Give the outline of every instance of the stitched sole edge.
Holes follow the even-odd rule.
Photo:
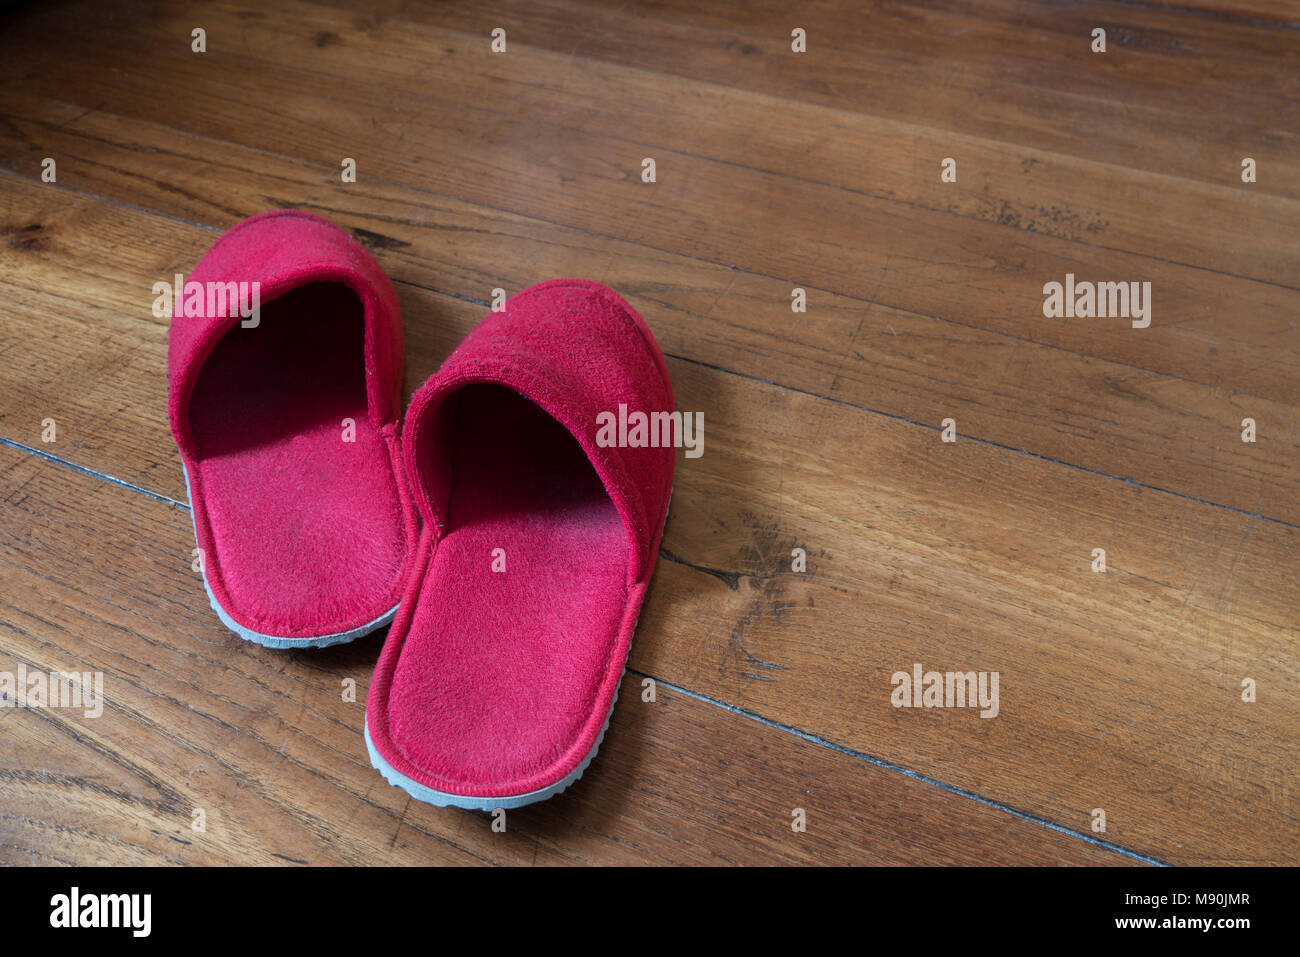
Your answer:
[[[576,768],[561,780],[544,788],[522,794],[494,797],[453,794],[432,789],[410,778],[393,768],[379,753],[372,742],[367,722],[363,731],[372,766],[377,769],[389,784],[400,788],[419,801],[440,807],[455,807],[473,810],[490,811],[498,809],[516,809],[560,794],[581,777],[596,755],[608,728],[619,695],[616,689],[613,701],[594,745]]]
[[[241,638],[268,648],[281,650],[297,648],[322,648],[355,640],[391,623],[399,607],[393,607],[375,620],[348,631],[315,637],[284,637],[262,634],[241,626],[222,608],[209,587],[205,575],[203,584],[212,608],[225,626]]]
[[[240,638],[268,648],[280,650],[299,648],[322,648],[352,641],[389,624],[394,618],[399,606],[396,605],[372,621],[347,631],[319,636],[299,637],[285,637],[259,633],[237,623],[219,603],[208,582],[205,566],[202,572],[203,585],[211,607],[223,624]],[[195,516],[187,470],[182,462],[188,502],[196,541],[198,536]]]

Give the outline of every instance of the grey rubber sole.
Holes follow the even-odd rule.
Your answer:
[[[454,807],[485,811],[500,809],[516,809],[560,794],[581,777],[596,755],[606,733],[618,698],[617,689],[601,730],[592,748],[575,769],[558,782],[545,788],[523,794],[500,797],[467,796],[438,791],[417,782],[393,768],[379,753],[372,742],[367,721],[364,736],[371,763],[391,785],[400,788],[417,800],[440,807]]]
[[[225,626],[242,639],[273,649],[320,648],[352,641],[389,624],[394,618],[399,606],[395,606],[374,620],[351,630],[318,636],[300,637],[275,636],[254,631],[236,622],[217,600],[208,582],[205,567],[202,572],[203,584],[211,607]],[[197,529],[194,523],[194,512],[187,471],[182,463],[192,523],[197,541]]]
[[[314,637],[285,637],[263,634],[247,628],[234,621],[217,600],[208,585],[205,573],[204,586],[212,608],[226,627],[241,638],[272,649],[321,648],[352,641],[389,624],[395,616],[399,606],[395,606],[373,621],[348,631]]]

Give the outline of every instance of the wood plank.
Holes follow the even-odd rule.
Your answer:
[[[796,317],[788,311],[788,284],[707,263],[387,184],[364,181],[340,189],[319,166],[231,146],[98,111],[92,113],[42,98],[0,93],[0,110],[9,120],[0,131],[0,167],[34,170],[47,152],[59,155],[62,184],[192,221],[223,227],[270,206],[292,204],[314,209],[350,228],[375,247],[397,280],[485,302],[494,286],[515,290],[547,276],[589,274],[653,309],[654,328],[667,352],[936,427],[951,415],[963,434],[1296,524],[1300,522],[1300,424],[1294,406],[1225,391],[1000,335],[826,294],[814,294],[808,313]],[[14,182],[12,199],[0,196],[6,228],[20,244],[0,256],[30,289],[57,289],[69,270],[103,271],[99,237],[110,233],[125,256],[149,261],[145,248],[162,242],[176,251],[157,268],[186,271],[201,252],[158,223],[165,236],[133,236],[136,221],[79,204],[71,218],[60,211],[71,198]],[[132,454],[111,459],[113,474],[155,488],[139,469],[148,459]],[[46,249],[22,248],[23,230],[40,224]],[[1250,446],[1240,442],[1240,422],[1253,417],[1260,441]],[[10,433],[20,442],[38,425],[29,421]],[[46,388],[40,380],[22,385],[26,395]],[[126,286],[110,296],[136,297],[138,289]],[[35,377],[40,366],[23,365]]]
[[[661,563],[631,664],[637,670],[1077,830],[1087,828],[1093,807],[1107,808],[1111,839],[1153,857],[1181,862],[1234,860],[1291,861],[1300,845],[1300,819],[1288,795],[1299,742],[1300,704],[1293,692],[1298,586],[1290,571],[1300,531],[969,441],[946,445],[929,429],[676,359],[670,364],[681,408],[706,413],[706,455],[681,465]],[[43,269],[45,293],[10,282],[7,302],[31,295],[45,325],[27,322],[6,346],[18,367],[50,357],[49,389],[70,407],[59,448],[83,464],[136,443],[145,472],[177,478],[162,408],[163,324],[149,315],[145,289],[206,247],[211,231],[80,198],[75,207],[95,210],[80,229],[72,213],[19,274]],[[1004,696],[999,718],[891,708],[890,675],[917,662],[942,669],[1000,671]],[[479,305],[401,285],[408,338],[408,374],[420,381],[482,313]],[[130,375],[109,378],[122,410],[97,419],[68,399],[125,360],[139,365]],[[52,267],[78,234],[94,234],[116,248],[112,264]],[[1270,692],[1253,705],[1240,702],[1240,680],[1248,675]],[[1106,548],[1111,570],[1102,576],[1088,570],[1093,547]],[[789,572],[794,546],[809,549],[809,573]],[[48,406],[28,396],[18,408],[41,410]],[[104,228],[117,217],[128,217],[129,228]],[[39,352],[23,351],[32,336],[43,344]]]
[[[1250,143],[1280,175],[1263,191],[1300,198],[1295,77],[1300,67],[1300,33],[1275,22],[1256,23],[1194,17],[1126,2],[1071,4],[973,0],[877,1],[846,11],[840,3],[803,3],[796,12],[778,0],[750,0],[741,14],[728,0],[639,2],[634,28],[622,10],[586,0],[505,0],[488,8],[460,8],[443,4],[382,0],[353,22],[357,29],[377,30],[388,22],[437,25],[485,38],[496,25],[525,45],[704,82],[842,109],[1218,185],[1236,180],[1236,144]],[[807,30],[810,52],[796,59],[790,53],[790,31],[796,24]],[[1107,55],[1091,54],[1091,30],[1099,25],[1110,31]],[[318,0],[339,7],[347,0]]]
[[[1264,25],[1296,29],[1300,29],[1300,4],[1295,0],[1143,0],[1144,3],[1168,8],[1172,10],[1208,16],[1218,19],[1247,19]]]
[[[439,192],[603,235],[610,235],[912,312],[1031,340],[1277,401],[1296,402],[1300,388],[1293,371],[1300,359],[1300,331],[1291,320],[1298,299],[1294,269],[1276,285],[1228,277],[1159,260],[1031,233],[1012,233],[997,224],[966,220],[955,237],[950,214],[915,208],[906,215],[887,200],[655,147],[661,170],[675,172],[649,187],[637,176],[646,143],[621,142],[543,117],[517,114],[509,102],[493,102],[487,90],[480,102],[458,103],[217,50],[200,58],[184,50],[160,49],[152,36],[106,47],[56,22],[48,25],[68,54],[69,68],[43,84],[56,97],[141,118],[167,121],[189,131],[333,164],[354,155],[365,174],[436,187]],[[1083,277],[1150,280],[1158,313],[1150,329],[1131,330],[1126,320],[1076,321],[1043,320],[1043,282],[1063,279],[1067,272]],[[34,69],[21,30],[14,29],[4,75],[25,76]],[[169,77],[165,85],[133,67],[144,57]],[[772,244],[759,237],[787,235],[788,244]],[[372,115],[376,99],[386,103],[383,118]],[[239,22],[241,32],[257,29],[253,22]]]
[[[77,709],[0,708],[0,863],[116,864],[745,863],[944,863],[1129,864],[1132,858],[755,722],[660,685],[653,703],[642,702],[640,677],[629,675],[600,754],[581,782],[554,800],[508,813],[506,833],[492,833],[489,815],[423,805],[386,784],[369,765],[362,739],[363,703],[380,636],[331,650],[283,653],[257,647],[229,635],[209,611],[188,560],[189,512],[4,446],[0,455],[0,671],[102,671],[105,706],[98,717]],[[794,806],[807,811],[807,833],[789,827]],[[344,678],[356,681],[357,702],[342,700]],[[205,831],[193,831],[195,808],[204,810]]]
[[[625,66],[612,48],[603,50],[610,59],[574,56],[568,28],[516,35],[511,57],[482,55],[482,34],[456,27],[465,13],[441,5],[356,27],[353,15],[309,2],[277,3],[273,24],[241,30],[241,53],[265,61],[285,63],[419,94],[435,89],[439,99],[459,103],[507,102],[515,113],[552,117],[563,124],[580,114],[582,130],[617,142],[635,128],[637,140],[737,166],[812,181],[908,206],[1134,253],[1268,281],[1298,276],[1291,248],[1300,244],[1300,203],[1233,181],[1240,158],[1211,186],[1164,172],[1151,173],[863,114],[850,103],[836,108],[800,103],[762,93],[674,77]],[[945,155],[959,158],[960,186],[940,182],[939,163]],[[220,2],[207,6],[208,15],[230,22],[243,10],[238,3]],[[697,38],[687,53],[692,63],[705,44]],[[448,28],[426,25],[425,17],[444,23]]]

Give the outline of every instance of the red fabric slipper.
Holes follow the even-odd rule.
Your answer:
[[[399,309],[391,286],[379,265],[354,239],[324,219],[298,211],[277,211],[251,217],[225,233],[201,260],[174,300],[169,342],[169,417],[186,475],[195,532],[211,605],[225,624],[242,637],[272,647],[322,646],[350,640],[392,620],[415,553],[418,522],[401,463],[399,424],[403,355]]]
[[[373,764],[393,783],[427,803],[484,809],[517,807],[556,794],[578,778],[594,755],[609,719],[666,520],[675,458],[674,447],[602,447],[596,417],[625,410],[671,413],[675,404],[663,356],[644,322],[620,296],[595,282],[558,279],[526,289],[482,322],[415,396],[408,412],[406,467],[424,526],[414,573],[375,672],[368,697],[366,738]]]

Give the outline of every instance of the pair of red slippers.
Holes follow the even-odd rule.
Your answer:
[[[322,218],[294,210],[255,215],[224,234],[199,263],[174,304],[169,347],[169,415],[185,471],[206,588],[214,611],[240,637],[274,648],[321,646],[348,641],[393,622],[368,693],[365,735],[372,762],[389,781],[428,803],[483,809],[518,807],[560,792],[579,777],[597,750],[610,716],[666,519],[675,459],[671,446],[621,447],[598,442],[598,416],[621,408],[670,413],[675,405],[665,361],[647,325],[620,296],[593,281],[555,280],[527,288],[481,322],[415,395],[401,426],[402,330],[396,297],[382,269],[354,239]]]

